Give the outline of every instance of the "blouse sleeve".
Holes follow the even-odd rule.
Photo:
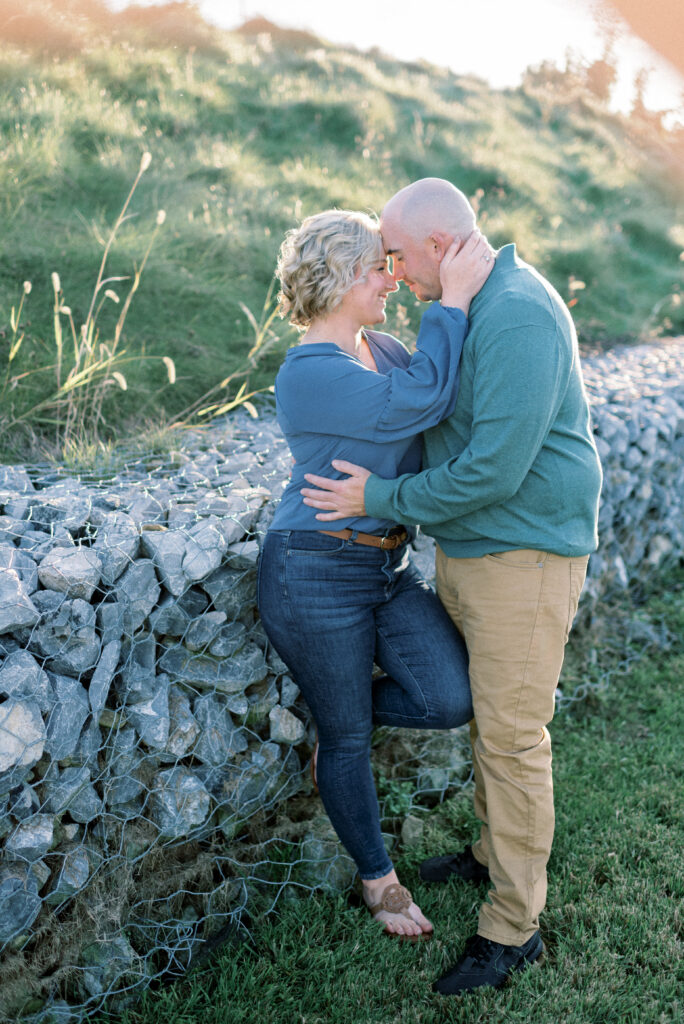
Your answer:
[[[467,319],[461,310],[433,303],[423,315],[416,350],[406,368],[394,368],[389,374],[377,373],[343,352],[339,357],[314,357],[301,360],[286,371],[281,371],[276,386],[277,399],[291,429],[301,432],[313,432],[378,442],[386,442],[410,437],[438,423],[453,411],[458,391],[460,358],[467,330]]]

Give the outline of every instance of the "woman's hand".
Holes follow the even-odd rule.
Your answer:
[[[480,231],[475,229],[462,245],[458,239],[454,241],[445,254],[440,265],[440,279],[442,286],[441,305],[451,307],[459,307],[467,316],[471,300],[483,286],[494,266],[495,260],[495,252]]]

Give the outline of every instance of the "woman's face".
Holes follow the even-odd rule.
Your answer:
[[[383,323],[386,319],[385,308],[388,293],[398,290],[398,286],[388,268],[388,262],[383,252],[379,250],[377,263],[354,283],[351,288],[344,296],[342,301],[354,315],[360,325]]]

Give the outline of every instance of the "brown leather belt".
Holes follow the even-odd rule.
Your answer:
[[[337,531],[321,530],[321,533],[346,540],[351,539],[356,543],[363,545],[377,547],[386,550],[393,550],[408,540],[408,533],[404,527],[395,527],[383,536],[345,529]]]

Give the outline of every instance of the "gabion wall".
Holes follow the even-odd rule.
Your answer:
[[[256,422],[243,411],[204,433],[187,434],[182,447],[165,459],[140,460],[112,479],[80,479],[38,468],[0,468],[0,1020],[68,1021],[89,1017],[101,1006],[118,1011],[155,978],[185,970],[201,950],[239,924],[249,899],[274,904],[285,884],[343,889],[353,879],[354,866],[336,841],[307,778],[313,730],[296,684],[267,642],[254,604],[258,546],[290,468],[290,456],[271,413],[266,410]],[[584,363],[599,450],[605,473],[599,554],[593,556],[579,618],[588,619],[606,592],[626,588],[684,553],[684,346],[678,341],[610,353]],[[467,781],[470,768],[465,730],[429,734],[383,729],[374,757],[384,816],[408,843],[421,821],[409,813],[417,796],[439,799]],[[433,544],[420,538],[415,556],[428,575],[432,573]]]

